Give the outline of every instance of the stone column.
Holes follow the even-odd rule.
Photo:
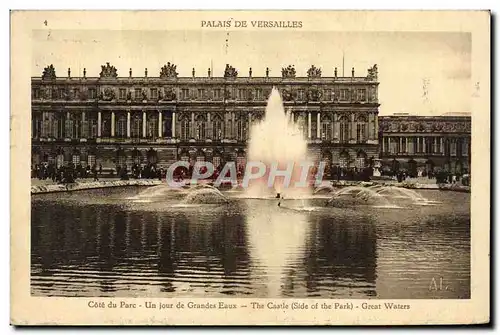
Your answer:
[[[409,154],[410,152],[410,137],[406,137],[406,153]]]
[[[311,139],[311,114],[312,113],[308,112],[308,139]]]
[[[338,120],[338,116],[335,112],[334,117],[334,140],[339,141],[339,129],[340,125]]]
[[[378,128],[379,130],[378,121],[378,116],[375,112],[373,115],[374,120],[374,124],[373,139],[376,140],[378,139]]]
[[[248,113],[248,123],[246,135],[246,139],[249,139],[250,135],[251,127],[251,113]],[[293,117],[292,115],[291,113],[291,117]]]
[[[205,139],[213,139],[212,133],[213,135],[212,127],[213,127],[211,123],[211,117],[210,112],[207,112],[207,121],[205,129],[206,134],[205,135]]]
[[[100,137],[101,137],[101,111],[98,111],[98,123],[97,136]]]
[[[130,111],[127,111],[127,138],[130,138],[131,136],[131,115]]]
[[[172,114],[172,123],[171,128],[172,134],[172,138],[175,138],[176,136],[176,126],[175,128],[176,122],[176,114],[174,111]]]
[[[440,151],[441,155],[444,155],[444,138],[442,137],[440,137]]]
[[[190,131],[191,135],[191,138],[195,138],[196,127],[195,126],[195,117],[194,112],[191,112],[191,127]]]
[[[111,113],[111,137],[114,137],[115,135],[115,113],[113,110]]]
[[[355,121],[355,117],[354,113],[352,114],[351,115],[351,128],[352,126],[351,133],[351,139],[355,141],[357,140],[356,131],[357,131],[356,127],[357,123]]]
[[[232,137],[233,139],[237,139],[238,138],[237,129],[235,113],[236,112],[232,112],[231,114],[232,120],[232,131],[233,135]]]
[[[161,138],[163,137],[163,133],[162,116],[162,112],[160,109],[158,116],[159,116],[158,121],[158,137]]]
[[[368,130],[367,128],[368,133],[368,137],[366,137],[370,140],[373,139],[373,134],[372,136],[373,130],[372,125],[373,115],[374,114],[370,113],[368,115]]]
[[[385,148],[386,150],[386,137],[382,137],[382,148],[381,152],[384,154],[386,152]]]
[[[322,128],[321,130],[321,122],[320,120],[321,116],[319,111],[317,114],[317,137],[318,139],[322,139],[321,132]]]
[[[81,114],[81,136],[79,137],[84,138],[85,138],[89,135],[86,133],[84,133],[85,128],[89,129],[87,128],[89,127],[85,127],[85,120],[86,116],[84,110]],[[44,129],[43,124],[43,113],[42,116],[42,130]],[[43,134],[42,132],[42,136],[43,138]]]
[[[399,139],[399,148],[398,153],[399,153],[403,152],[402,148],[403,140],[402,142],[403,137],[400,136]]]
[[[143,138],[147,137],[146,136],[146,126],[147,120],[146,111],[143,111],[143,121],[142,126]]]

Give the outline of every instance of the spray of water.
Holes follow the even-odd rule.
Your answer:
[[[300,180],[302,171],[301,162],[305,161],[307,157],[307,144],[300,129],[291,120],[290,115],[286,115],[281,96],[277,89],[273,88],[267,103],[264,119],[260,122],[253,124],[250,130],[250,136],[248,150],[248,161],[259,161],[264,163],[267,168],[267,172],[262,178],[251,181],[246,191],[249,196],[265,196],[271,193],[283,193],[288,195],[293,194],[295,195],[310,192],[307,188],[301,187],[294,187],[294,184]],[[289,163],[294,163],[288,188],[283,177],[277,177],[272,185],[268,184],[269,171],[272,164],[277,164],[280,170],[286,170]]]

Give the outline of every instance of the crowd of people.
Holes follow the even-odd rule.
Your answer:
[[[62,166],[57,166],[53,163],[46,163],[36,164],[32,167],[32,178],[36,178],[42,180],[49,180],[60,183],[71,183],[80,178],[92,178],[96,181],[103,177],[103,168],[101,164],[96,164],[84,166],[80,164],[76,165],[72,163]],[[382,169],[381,174],[383,176],[395,179],[399,182],[405,181],[409,178],[424,177],[431,179],[436,179],[436,183],[447,183],[451,184],[460,183],[467,186],[470,186],[470,175],[466,172],[462,174],[448,172],[444,170],[435,171],[431,170],[410,171],[403,169]],[[129,170],[126,165],[116,166],[114,171],[107,171],[106,176],[118,178],[122,180],[128,180],[129,178],[140,179],[155,179],[164,180],[167,176],[167,169],[151,162],[145,165],[133,164]],[[326,165],[323,175],[323,179],[328,180],[332,180],[371,181],[373,174],[373,167],[360,168],[354,167],[341,167],[337,165]],[[190,179],[193,175],[194,166],[191,164],[189,168],[183,167],[179,167],[173,171],[173,178],[177,180]],[[215,169],[213,174],[206,179],[217,179],[222,171],[223,167],[222,164]],[[236,171],[238,180],[242,179],[246,168],[242,165],[238,165]],[[317,167],[313,167],[310,172],[309,179],[315,179],[318,171]],[[199,173],[203,175],[207,172],[206,167],[202,167]],[[229,172],[225,177],[230,177]]]

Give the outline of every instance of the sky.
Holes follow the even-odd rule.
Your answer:
[[[212,31],[190,30],[183,31],[121,30],[35,30],[33,34],[32,76],[40,76],[45,66],[54,64],[58,76],[66,76],[68,66],[73,76],[82,75],[84,66],[89,77],[99,75],[102,65],[108,62],[117,68],[119,76],[127,76],[130,67],[134,76],[142,76],[146,67],[150,76],[158,76],[161,67],[168,62],[176,63],[179,76],[190,76],[193,66],[199,76],[205,76],[209,67],[213,64],[213,76],[222,76],[226,62],[235,67],[241,76],[247,76],[249,67],[253,69],[253,76],[265,76],[265,68],[270,67],[270,76],[281,76],[281,68],[290,64],[295,66],[298,76],[306,76],[307,69],[313,64],[322,69],[323,76],[332,76],[335,66],[341,75],[344,57],[345,76],[351,76],[351,67],[355,67],[355,76],[365,76],[368,68],[377,63],[379,71],[379,89],[380,115],[390,115],[394,113],[407,113],[417,115],[437,115],[470,112],[472,91],[471,74],[471,35],[467,33],[443,32],[372,32],[292,31]]]

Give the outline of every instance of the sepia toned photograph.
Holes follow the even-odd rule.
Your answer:
[[[483,178],[473,147],[489,146],[489,133],[472,137],[474,118],[489,119],[489,110],[478,110],[476,101],[488,94],[484,80],[477,77],[472,56],[475,35],[468,30],[309,30],[305,13],[284,17],[247,14],[244,19],[218,11],[216,15],[201,15],[189,28],[123,29],[54,27],[54,19],[41,20],[30,32],[28,79],[31,100],[25,114],[30,183],[27,230],[29,238],[28,298],[89,298],[81,305],[91,311],[110,308],[127,309],[189,310],[200,314],[215,310],[297,310],[326,309],[331,311],[412,310],[411,301],[470,301],[473,297],[472,287],[473,229],[472,211],[473,179]]]

